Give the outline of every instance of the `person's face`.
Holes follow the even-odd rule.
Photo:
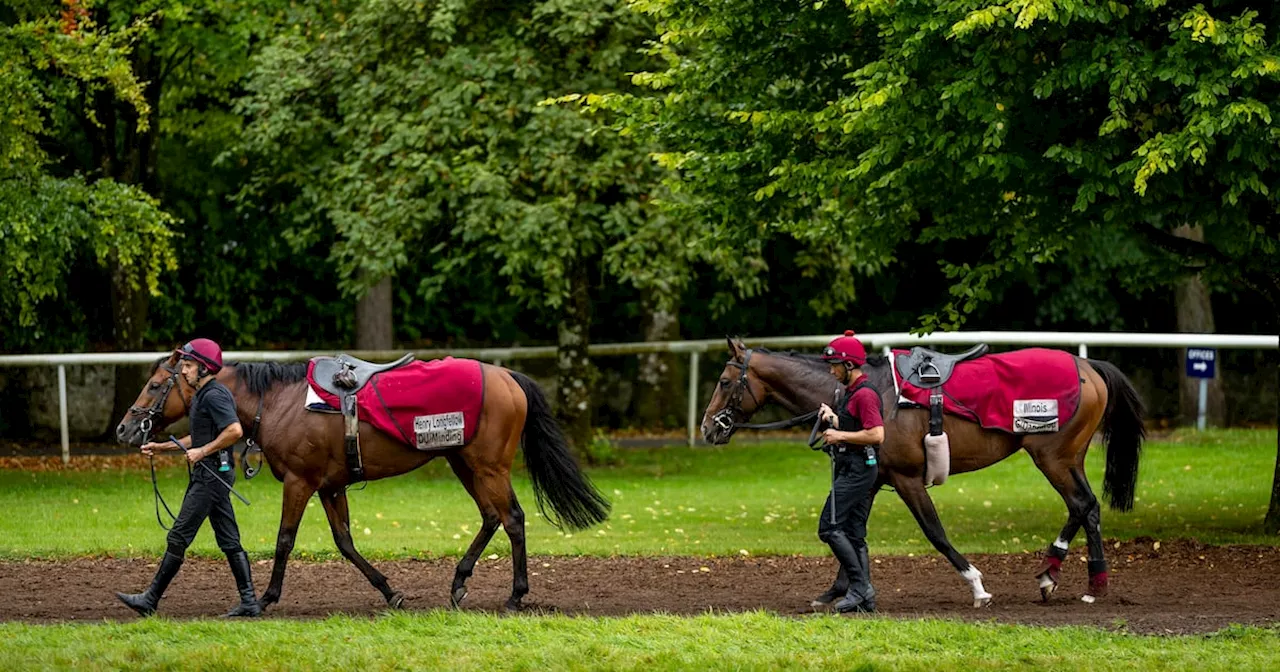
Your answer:
[[[833,362],[829,364],[829,371],[839,382],[846,382],[846,379],[848,371],[844,363],[840,362]]]
[[[194,360],[185,359],[180,361],[180,372],[184,380],[190,385],[194,386],[198,383],[199,366]]]

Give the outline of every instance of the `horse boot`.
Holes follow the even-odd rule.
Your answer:
[[[829,589],[815,598],[809,606],[814,610],[825,609],[830,607],[832,603],[843,596],[847,592],[849,585],[849,580],[848,575],[843,563],[840,563],[837,577]]]
[[[252,582],[250,564],[246,553],[242,551],[226,555],[237,585],[241,603],[227,613],[224,617],[256,617],[262,614],[262,607],[256,597],[255,589]]]
[[[137,594],[128,594],[117,592],[116,595],[124,604],[143,616],[149,616],[155,613],[159,601],[163,594],[183,563],[183,557],[166,552],[163,557],[153,581],[145,592]]]

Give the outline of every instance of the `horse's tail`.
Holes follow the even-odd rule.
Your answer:
[[[1090,364],[1105,382],[1108,394],[1108,400],[1103,419],[1103,439],[1107,447],[1107,454],[1104,481],[1104,495],[1113,509],[1127,511],[1133,508],[1141,447],[1146,435],[1144,421],[1145,408],[1130,380],[1113,363],[1097,360],[1089,360]]]
[[[552,412],[545,396],[535,381],[520,372],[508,371],[525,393],[528,409],[524,430],[524,459],[531,476],[538,507],[543,516],[555,526],[581,530],[602,522],[609,516],[610,504],[596,489],[589,479],[580,469],[569,448],[568,443]],[[555,516],[549,514],[545,506],[547,502]]]

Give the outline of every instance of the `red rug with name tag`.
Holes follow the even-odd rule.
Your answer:
[[[375,375],[356,395],[359,418],[412,448],[427,450],[467,445],[475,435],[483,401],[483,376],[480,361],[447,357],[439,360],[412,362],[402,367]],[[314,361],[308,364],[307,380],[314,394],[334,408],[339,408],[340,399],[317,385],[314,378]]]
[[[944,412],[973,421],[985,428],[1002,430],[1014,434],[1049,433],[1059,431],[1074,415],[1080,403],[1080,378],[1074,355],[1060,350],[1041,348],[1029,348],[1006,353],[990,355],[958,363],[949,379],[942,386]],[[895,366],[901,396],[910,402],[928,408],[931,390],[907,384]],[[900,354],[906,354],[908,350],[894,350],[894,360]]]

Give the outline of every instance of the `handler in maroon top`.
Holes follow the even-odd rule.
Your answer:
[[[840,571],[832,587],[813,601],[814,608],[832,605],[839,612],[875,612],[875,592],[870,582],[870,569],[865,536],[878,470],[876,451],[885,437],[880,395],[860,369],[866,362],[865,348],[851,330],[832,341],[823,351],[822,359],[830,364],[831,374],[847,387],[837,403],[837,411],[823,403],[819,413],[830,426],[824,433],[824,450],[831,455],[833,475],[832,487],[819,521],[819,537],[830,546],[840,565]]]

